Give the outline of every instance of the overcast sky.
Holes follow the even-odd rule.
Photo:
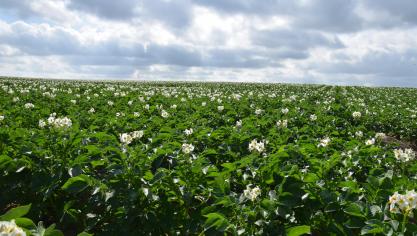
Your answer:
[[[315,83],[352,85],[407,86],[417,87],[417,3],[413,0],[170,0],[0,0],[0,75],[84,79],[188,80],[254,82]]]

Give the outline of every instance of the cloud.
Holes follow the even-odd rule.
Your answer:
[[[306,50],[312,47],[322,46],[324,47],[337,48],[344,47],[342,43],[337,37],[333,37],[327,38],[323,34],[315,32],[308,32],[300,30],[278,29],[272,30],[264,30],[252,31],[252,42],[256,45],[263,46],[269,48],[286,48],[298,50]]]
[[[368,53],[364,56],[360,58],[360,60],[353,63],[346,60],[342,60],[338,62],[329,64],[322,67],[321,71],[329,73],[343,73],[347,74],[370,75],[385,77],[389,77],[399,79],[403,77],[415,77],[412,75],[417,75],[417,51],[413,49],[405,52],[394,52],[390,51],[386,52],[379,52],[377,51]],[[342,59],[348,59],[347,55]]]
[[[27,0],[16,1],[12,0],[4,0],[0,1],[0,8],[4,11],[6,10],[14,12],[18,17],[25,18],[35,14],[30,5],[30,2]]]
[[[81,0],[70,0],[67,6],[69,9],[82,11],[101,17],[113,20],[125,20],[130,19],[135,16],[137,10],[139,6],[136,1],[128,0],[120,0],[116,1],[110,0],[91,0],[87,1]]]
[[[320,0],[301,1],[285,0],[281,1],[269,0],[260,2],[255,0],[233,0],[229,1],[215,0],[196,0],[195,2],[204,6],[207,6],[220,11],[226,14],[248,14],[260,16],[265,16],[278,15],[285,16],[291,19],[291,23],[296,27],[321,30],[333,32],[346,32],[359,30],[361,27],[361,17],[356,14],[357,0],[336,0],[332,1]]]
[[[395,1],[385,0],[369,0],[361,2],[361,6],[367,10],[369,15],[371,15],[371,20],[374,25],[378,25],[388,27],[403,27],[409,25],[417,25],[417,5],[415,1],[411,0],[399,0]]]
[[[176,79],[216,81],[280,82],[386,85],[417,86],[416,43],[414,39],[417,32],[417,5],[411,0],[390,1],[386,0],[336,0],[332,1],[318,0],[263,0],[140,0],[99,0],[84,1],[80,0],[24,0],[20,1],[2,0],[0,4],[0,74],[92,78],[117,78]]]

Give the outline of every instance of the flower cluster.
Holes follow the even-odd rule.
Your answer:
[[[321,139],[319,145],[318,143],[318,147],[326,147],[331,141],[332,140],[328,137],[324,137],[326,138]]]
[[[360,112],[356,111],[352,113],[352,115],[354,119],[358,119],[362,116]]]
[[[182,151],[186,154],[188,154],[194,151],[194,146],[191,144],[184,143],[182,146]]]
[[[411,160],[415,159],[416,155],[416,154],[412,149],[408,148],[408,149],[401,150],[403,149],[398,149],[394,150],[394,154],[396,159],[399,161],[403,162],[407,162]]]
[[[10,221],[0,221],[0,235],[15,236],[26,236],[26,234],[23,230],[23,229],[17,226],[14,220]]]
[[[168,118],[169,117],[169,113],[167,111],[163,110],[161,112],[161,116],[164,118]]]
[[[48,119],[46,123],[43,119],[39,120],[39,126],[40,128],[44,128],[47,124],[51,127],[55,128],[60,129],[70,128],[72,126],[72,122],[70,118],[66,117],[56,117],[56,113],[52,113]]]
[[[34,104],[30,103],[27,103],[23,106],[27,109],[30,109],[35,107]]]
[[[257,186],[253,188],[252,189],[251,185],[247,185],[245,191],[244,189],[243,194],[244,198],[248,199],[252,201],[255,201],[261,194],[261,189]]]
[[[242,120],[238,120],[237,122],[236,120],[236,126],[235,124],[236,128],[240,129],[242,126]]]
[[[249,144],[248,150],[251,152],[255,151],[261,153],[265,151],[265,143],[261,141],[258,142],[255,138],[254,140],[252,140]]]
[[[400,194],[396,192],[391,196],[389,198],[390,211],[394,213],[405,213],[407,214],[414,209],[416,209],[417,205],[417,194],[414,189],[410,191],[406,191],[406,193],[404,194]]]
[[[186,136],[190,136],[193,132],[193,130],[191,127],[190,129],[186,129],[185,128],[184,133]]]
[[[375,138],[370,138],[372,139],[369,139],[364,143],[369,146],[370,145],[374,145],[375,143]]]
[[[264,111],[261,109],[256,109],[255,112],[256,115],[261,115]]]
[[[288,122],[288,120],[284,119],[286,120],[280,120],[276,122],[276,124],[278,127],[279,128],[287,128]]]
[[[381,140],[385,138],[386,137],[385,133],[376,133],[375,135],[375,139]]]
[[[119,135],[120,142],[127,145],[131,143],[132,141],[136,139],[141,139],[139,138],[143,137],[144,133],[141,129],[140,131],[135,131],[128,133],[123,133]]]

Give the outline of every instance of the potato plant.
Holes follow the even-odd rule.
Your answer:
[[[405,88],[340,87],[316,85],[144,82],[65,81],[2,78],[0,82],[0,189],[0,234],[7,229],[30,235],[294,235],[412,235],[416,233],[417,175],[416,149],[417,131],[417,90]]]

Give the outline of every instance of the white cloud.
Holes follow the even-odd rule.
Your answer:
[[[415,35],[417,35],[417,8],[412,0],[384,1],[335,0],[331,2],[322,0],[284,1],[265,0],[261,2],[253,0],[189,0],[169,1],[165,0],[145,1],[124,0],[120,1],[106,0],[83,1],[79,0],[45,0],[23,1],[2,0],[0,6],[0,32],[0,74],[7,75],[76,78],[141,79],[272,82],[350,84],[416,86],[417,58]]]

